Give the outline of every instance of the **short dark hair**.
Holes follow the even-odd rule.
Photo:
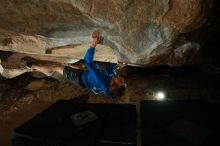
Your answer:
[[[118,86],[113,88],[110,92],[111,95],[113,99],[117,97],[118,97],[122,96],[125,92],[126,88],[126,85],[121,85],[123,86]]]

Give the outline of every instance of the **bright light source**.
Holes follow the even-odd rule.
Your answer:
[[[164,100],[166,97],[165,93],[160,91],[155,94],[155,98],[158,100]]]

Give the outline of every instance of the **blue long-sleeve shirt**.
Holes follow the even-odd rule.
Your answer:
[[[111,82],[111,79],[116,76],[116,72],[115,70],[116,64],[110,64],[104,69],[106,70],[101,70],[98,64],[93,60],[95,52],[95,48],[89,48],[86,53],[84,57],[84,61],[86,65],[87,69],[82,75],[82,80],[85,86],[91,91],[95,94],[105,93],[104,94],[104,95],[110,98],[112,98],[109,91],[109,87]]]

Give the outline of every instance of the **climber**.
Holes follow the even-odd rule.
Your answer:
[[[74,84],[82,88],[86,88],[90,91],[95,94],[100,94],[102,93],[107,97],[111,99],[121,96],[122,96],[126,88],[126,85],[123,77],[121,76],[117,76],[116,73],[116,68],[118,68],[120,68],[124,66],[122,65],[117,66],[116,64],[110,64],[103,70],[101,69],[97,63],[93,60],[95,53],[95,49],[97,45],[97,44],[101,43],[101,38],[99,30],[92,33],[92,42],[91,46],[87,51],[84,57],[84,64],[74,64],[70,66],[66,66],[60,63],[49,64],[47,63],[43,64],[33,63],[33,61],[29,61],[23,57],[22,61],[29,69],[29,71],[36,71],[41,72],[46,74],[52,72],[58,72],[64,76],[64,78],[68,79],[69,80]]]

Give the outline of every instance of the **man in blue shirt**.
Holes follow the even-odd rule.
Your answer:
[[[49,64],[38,65],[36,64],[32,64],[31,67],[33,70],[45,73],[56,71],[62,74],[65,78],[69,80],[76,85],[77,85],[83,88],[87,88],[90,91],[95,94],[100,94],[102,93],[107,97],[111,99],[119,96],[123,95],[124,91],[125,91],[126,85],[123,77],[119,76],[117,76],[116,71],[116,64],[109,64],[105,69],[101,69],[97,63],[93,60],[95,53],[95,48],[98,43],[100,43],[100,34],[98,31],[94,31],[92,35],[92,39],[93,39],[91,46],[87,51],[84,57],[84,63],[86,67],[86,70],[83,65],[76,64],[69,66],[65,66],[61,64],[58,63],[53,65]]]

